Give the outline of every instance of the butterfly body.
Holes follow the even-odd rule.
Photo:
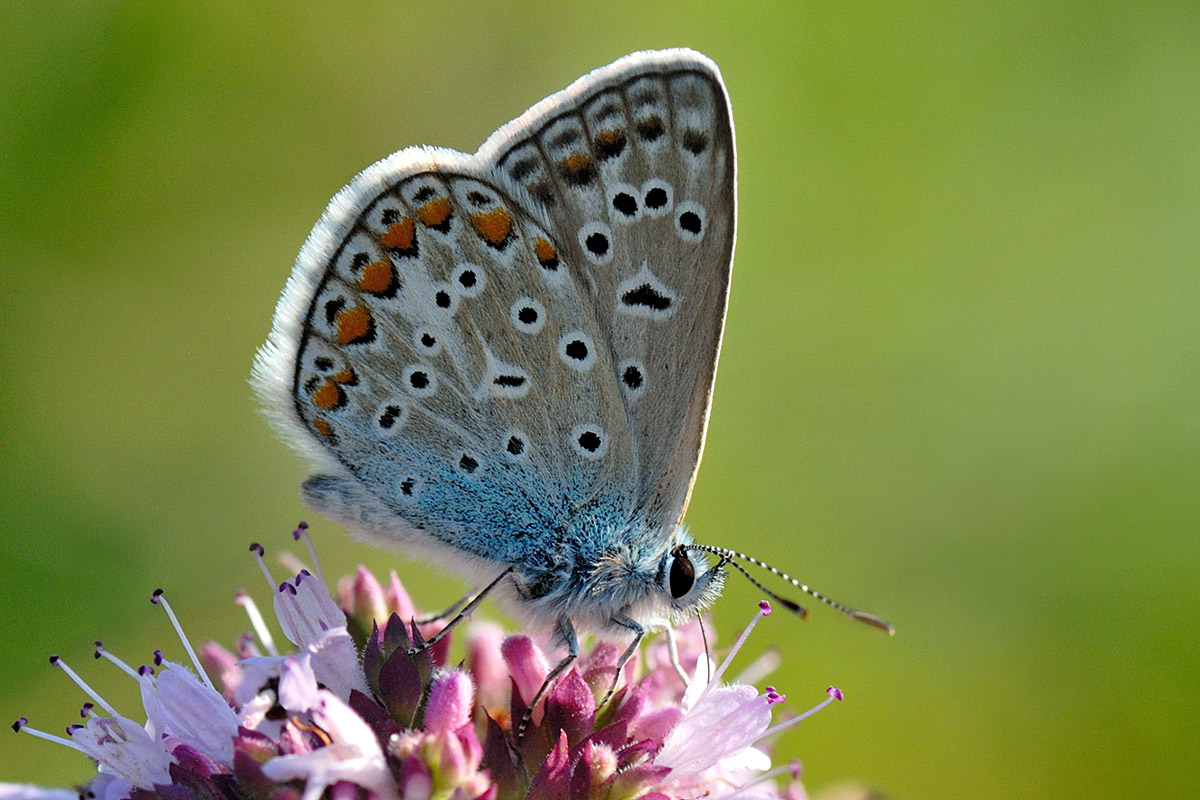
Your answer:
[[[573,640],[573,627],[616,636],[662,626],[707,604],[719,591],[725,573],[680,549],[692,542],[680,524],[700,458],[725,313],[735,228],[734,139],[728,103],[716,65],[691,50],[636,53],[584,77],[496,132],[474,156],[436,148],[407,148],[368,168],[334,198],[302,249],[255,367],[255,385],[280,430],[316,464],[302,491],[307,503],[363,534],[486,582],[505,572],[494,593],[516,614]]]

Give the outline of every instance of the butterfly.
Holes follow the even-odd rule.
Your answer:
[[[316,466],[302,488],[304,502],[361,534],[466,574],[481,590],[464,614],[489,593],[528,624],[555,633],[567,650],[546,685],[578,654],[577,630],[628,639],[623,664],[646,633],[694,615],[720,593],[726,571],[743,554],[695,543],[681,524],[701,457],[728,297],[736,228],[735,133],[726,89],[716,64],[696,51],[675,49],[635,53],[588,74],[497,130],[474,155],[433,147],[408,147],[367,168],[334,197],[304,245],[275,312],[272,330],[254,365],[254,386],[278,427]]]

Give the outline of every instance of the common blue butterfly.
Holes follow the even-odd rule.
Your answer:
[[[576,629],[628,639],[627,660],[646,631],[665,627],[707,606],[721,590],[727,563],[745,574],[734,552],[695,544],[681,524],[701,455],[728,295],[736,222],[735,134],[726,91],[716,64],[694,51],[677,49],[632,54],[583,77],[495,132],[474,156],[431,147],[409,147],[369,167],[335,196],[299,254],[254,369],[254,384],[282,433],[316,464],[302,491],[306,503],[361,533],[467,574],[474,582],[496,597],[521,619],[556,634],[569,651],[550,676],[563,671],[577,653]],[[882,628],[877,618],[837,606]]]

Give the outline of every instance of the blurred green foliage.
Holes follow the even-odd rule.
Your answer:
[[[471,151],[498,125],[584,72],[638,48],[691,45],[722,66],[737,119],[741,222],[733,293],[708,447],[688,519],[700,540],[752,550],[841,599],[888,616],[899,628],[893,641],[817,608],[807,624],[774,615],[751,643],[781,648],[785,665],[774,682],[803,708],[834,682],[848,697],[778,743],[781,757],[802,757],[810,790],[853,779],[903,797],[1193,797],[1200,793],[1200,634],[1200,480],[1200,8],[1193,3],[731,3],[713,2],[437,4],[363,2],[331,5],[148,2],[8,4],[0,31],[0,259],[4,332],[0,339],[0,717],[61,731],[84,700],[44,658],[58,651],[133,717],[141,715],[132,685],[89,657],[94,637],[137,664],[156,646],[178,649],[149,591],[164,585],[192,636],[231,642],[247,625],[230,598],[240,586],[268,595],[244,547],[259,539],[277,554],[297,519],[311,518],[328,573],[396,567],[427,607],[451,600],[463,587],[397,555],[356,545],[295,500],[303,468],[256,413],[245,378],[295,253],[331,194],[361,168],[399,147],[425,142]],[[63,785],[91,773],[82,756],[16,735],[0,747],[0,779]],[[749,617],[758,594],[734,579],[715,615],[727,634]]]

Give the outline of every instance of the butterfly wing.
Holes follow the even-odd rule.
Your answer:
[[[604,519],[629,519],[638,474],[611,356],[583,288],[551,226],[522,191],[505,184],[485,161],[449,151],[412,147],[372,166],[335,197],[302,251],[276,312],[272,334],[256,363],[256,386],[287,435],[318,461],[318,474],[306,481],[306,500],[355,529],[422,550],[444,545],[451,564],[475,555],[479,570],[494,562],[534,563],[557,553],[566,520],[595,515]]]
[[[635,54],[590,74],[499,130],[474,157],[438,149],[409,148],[367,169],[335,197],[302,250],[277,310],[270,338],[256,360],[255,385],[280,429],[319,465],[304,487],[308,503],[360,531],[419,549],[482,574],[495,562],[532,564],[587,549],[589,530],[617,530],[633,519],[668,531],[681,517],[699,463],[723,322],[734,236],[734,155],[728,103],[716,66],[699,54],[681,50]]]
[[[670,530],[682,518],[701,455],[725,314],[735,235],[736,192],[734,135],[728,99],[716,64],[689,49],[632,54],[583,78],[498,131],[481,149],[480,156],[494,160],[500,172],[537,199],[562,239],[570,263],[582,268],[581,280],[592,295],[597,320],[610,349],[635,446],[640,477],[635,504],[651,529]]]

